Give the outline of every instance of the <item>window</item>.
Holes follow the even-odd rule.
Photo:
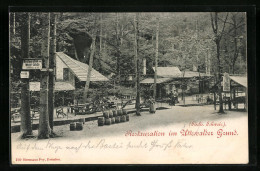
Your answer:
[[[63,68],[63,80],[65,81],[69,81],[69,69],[67,68]]]

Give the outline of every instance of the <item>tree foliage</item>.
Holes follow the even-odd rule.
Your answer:
[[[93,63],[93,68],[107,76],[112,74],[114,78],[119,78],[119,73],[123,80],[127,80],[130,75],[135,75],[134,62],[134,22],[133,24],[134,13],[102,13],[102,19],[97,20],[96,26],[94,26],[94,18],[100,18],[100,13],[58,13],[57,26],[57,51],[62,51],[74,58],[82,61],[88,64],[90,52],[89,49],[93,39],[93,30],[97,30],[96,39],[96,52]],[[140,59],[146,58],[147,64],[147,75],[152,74],[152,67],[154,67],[156,23],[156,18],[158,15],[160,22],[160,29],[158,62],[158,66],[177,66],[182,70],[192,70],[194,66],[205,66],[206,58],[209,52],[212,58],[211,63],[211,73],[217,72],[215,63],[219,62],[213,57],[217,55],[214,42],[217,38],[212,31],[211,24],[210,13],[140,13],[139,19],[138,46]],[[242,74],[246,72],[245,68],[246,62],[246,36],[245,13],[232,12],[228,17],[226,27],[220,45],[220,52],[221,64],[223,68],[222,72],[226,72],[238,74]],[[15,13],[15,17],[11,14],[10,22],[11,32],[11,57],[10,61],[13,68],[12,83],[19,78],[21,62],[21,49],[20,45],[22,13]],[[43,20],[46,20],[42,12],[31,13],[31,32],[30,57],[37,58],[41,58],[41,46],[43,39],[41,35]],[[222,20],[225,13],[219,13],[220,23],[220,29],[223,22]],[[38,71],[32,72],[33,79],[37,80]],[[200,71],[205,73],[205,67]],[[15,34],[12,32],[15,26]],[[75,40],[77,45],[78,49],[75,46]]]

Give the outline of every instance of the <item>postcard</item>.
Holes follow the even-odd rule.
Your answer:
[[[248,125],[247,42],[247,12],[102,12],[9,12],[10,92],[11,162],[14,165],[47,164],[247,164],[249,160]]]

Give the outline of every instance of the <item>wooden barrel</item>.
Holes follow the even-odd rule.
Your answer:
[[[76,124],[74,123],[70,123],[70,131],[74,131],[76,128]]]
[[[76,130],[83,130],[83,123],[81,122],[77,122],[76,125]]]
[[[113,118],[115,117],[111,118],[111,124],[114,124],[115,122],[115,118]]]
[[[85,124],[85,118],[81,118],[79,122],[83,122],[81,123]]]
[[[124,115],[128,114],[127,113],[127,110],[126,109],[122,109],[123,116]]]
[[[115,119],[115,123],[120,123],[120,116],[117,116]]]
[[[109,118],[109,112],[108,111],[104,111],[103,114],[104,118]]]
[[[120,122],[126,122],[126,116],[124,115],[123,114],[120,118]]]
[[[120,116],[122,115],[122,110],[120,109],[118,110],[117,111],[117,115]]]
[[[103,126],[105,122],[105,118],[103,117],[98,117],[98,126]]]
[[[111,125],[111,118],[106,118],[105,121],[105,125]]]
[[[109,118],[112,118],[113,117],[113,113],[112,110],[109,110]]]
[[[113,117],[116,117],[117,115],[117,110],[113,110],[112,113],[113,111]]]
[[[126,117],[126,121],[129,121],[129,114],[127,114]]]

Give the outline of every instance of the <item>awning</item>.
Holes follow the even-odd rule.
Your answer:
[[[181,76],[182,78],[184,73],[184,77],[187,78],[200,77],[204,77],[209,76],[207,77],[212,76],[210,74],[195,72],[197,71],[182,71],[182,75]]]
[[[55,85],[55,91],[70,91],[75,90],[75,87],[71,84],[67,82],[56,82]]]
[[[86,64],[81,62],[74,59],[73,59],[64,53],[62,52],[56,52],[57,56],[58,57],[59,57],[75,76],[81,81],[86,81],[87,79],[88,67],[90,67]],[[91,74],[90,81],[109,81],[109,79],[101,74],[93,68],[92,69]]]
[[[154,78],[147,78],[143,80],[139,83],[144,84],[153,84],[154,82]],[[157,78],[157,84],[163,83],[168,81],[172,79],[173,78]]]
[[[55,86],[54,90],[57,91],[70,91],[75,90],[75,87],[71,84],[68,82],[55,82]],[[29,87],[30,91],[40,91],[40,82],[29,82]]]
[[[229,76],[231,80],[245,87],[247,87],[247,77],[237,76]]]

